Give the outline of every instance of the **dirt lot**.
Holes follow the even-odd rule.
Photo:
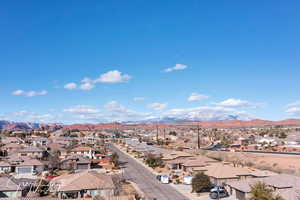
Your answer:
[[[230,152],[215,152],[209,151],[211,152],[205,152],[205,153],[208,157],[215,158],[219,160],[227,161],[246,166],[249,166],[254,167],[260,169],[272,170],[273,171],[283,173],[288,173],[298,175],[300,175],[300,156],[298,155],[292,155],[268,154],[252,153]]]

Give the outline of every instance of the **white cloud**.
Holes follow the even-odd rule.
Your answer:
[[[288,107],[295,106],[300,106],[300,101],[296,101],[296,102],[291,103],[287,105]]]
[[[22,111],[21,111],[5,113],[2,117],[6,120],[18,122],[28,122],[43,123],[56,122],[60,119],[58,115],[46,114],[38,114],[33,112],[29,112],[29,111],[24,110]]]
[[[75,106],[67,109],[62,110],[65,112],[79,114],[93,114],[98,113],[101,111],[96,108],[92,106],[84,105],[77,105],[79,106]]]
[[[286,111],[287,114],[293,116],[300,116],[300,107],[290,107],[292,108],[288,108]]]
[[[126,82],[131,79],[131,76],[127,74],[121,74],[123,73],[117,70],[111,70],[113,71],[108,71],[108,72],[101,75],[100,76],[99,78],[95,80],[96,84],[97,82],[106,83],[119,83]]]
[[[84,83],[80,85],[80,89],[83,90],[87,91],[92,89],[96,86],[92,83],[87,82],[85,83]]]
[[[84,123],[89,122],[93,123],[100,122],[125,121],[135,121],[146,118],[149,114],[147,113],[140,113],[133,110],[129,109],[115,101],[110,101],[104,105],[105,110],[100,111],[100,110],[92,106],[83,105],[79,106],[72,107],[67,109],[64,109],[64,112],[69,114],[68,119],[78,120]]]
[[[116,101],[111,101],[107,103],[103,106],[108,110],[111,111],[123,111],[127,109]]]
[[[172,109],[167,111],[163,113],[163,117],[187,120],[204,121],[216,121],[232,119],[248,120],[251,119],[245,112],[230,108],[221,107],[215,106],[217,107],[211,106],[201,106],[203,107],[198,107],[183,109]]]
[[[81,79],[81,84],[79,88],[82,90],[88,91],[89,90],[93,89],[95,86],[94,81],[91,79],[87,77],[85,77],[82,81]]]
[[[134,121],[157,121],[161,119],[167,120],[172,119],[176,120],[205,121],[217,121],[238,119],[241,120],[247,120],[254,119],[245,112],[232,107],[210,106],[206,106],[187,108],[182,109],[180,108],[162,111],[161,109],[166,107],[166,104],[155,103],[150,106],[155,110],[152,112],[140,112],[130,109],[116,101],[110,101],[104,105],[104,109],[99,109],[96,107],[88,105],[79,105],[67,108],[60,112],[41,114],[26,111],[22,111],[2,114],[0,118],[8,120],[24,122],[40,122],[44,123],[61,121],[71,123],[89,123],[110,122],[117,121],[121,122]],[[290,108],[287,112],[292,115],[300,114],[300,108]]]
[[[177,64],[173,67],[167,68],[162,71],[165,72],[170,72],[179,70],[183,70],[187,68],[187,65],[179,64]]]
[[[135,96],[134,101],[145,101],[145,98],[143,97],[136,97]]]
[[[139,112],[129,109],[126,107],[120,104],[116,101],[111,101],[104,105],[105,109],[106,107],[107,112],[103,113],[104,116],[107,121],[139,121],[139,120],[148,118],[151,114],[152,113],[145,113]]]
[[[81,82],[79,85],[79,89],[87,91],[92,89],[96,87],[96,83],[121,83],[129,81],[132,77],[131,76],[127,74],[123,74],[123,73],[117,70],[112,70],[100,75],[100,77],[96,79],[95,80],[88,77],[85,77]],[[77,84],[73,82],[67,84],[63,87],[66,89],[72,90],[77,88]]]
[[[64,88],[69,90],[73,90],[77,88],[77,84],[73,82],[69,83],[65,85],[64,84]]]
[[[12,94],[12,95],[21,96],[31,97],[35,96],[46,95],[48,92],[46,90],[38,91],[30,91],[16,90],[17,91],[13,91]]]
[[[218,106],[225,107],[253,107],[255,108],[261,106],[261,104],[258,104],[243,100],[231,98],[228,99],[221,102],[216,103],[212,103]]]
[[[194,101],[198,101],[209,98],[209,96],[201,94],[196,93],[192,93],[188,98],[187,101],[191,102]]]
[[[148,107],[154,109],[156,111],[161,111],[166,108],[168,104],[166,103],[151,103],[153,104],[149,104]]]
[[[293,116],[300,116],[300,101],[296,101],[296,102],[291,103],[286,106],[289,107],[286,111],[287,114]]]

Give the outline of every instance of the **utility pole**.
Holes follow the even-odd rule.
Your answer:
[[[156,126],[157,131],[156,135],[156,139],[157,145],[159,142],[159,138],[158,140],[159,131],[158,133],[159,129],[158,124]]]
[[[200,149],[200,128],[198,123],[197,127],[197,131],[198,141],[197,139],[198,143],[198,149]]]

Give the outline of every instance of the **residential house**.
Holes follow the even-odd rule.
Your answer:
[[[71,153],[83,156],[91,159],[93,158],[95,154],[95,150],[93,148],[89,147],[81,146],[80,146],[73,148],[71,151]]]
[[[248,177],[252,177],[251,172],[252,171],[247,168],[239,167],[234,167],[229,164],[225,163],[211,163],[210,165],[203,167],[197,167],[191,168],[188,170],[194,174],[199,172],[203,172],[204,173],[208,176],[210,177],[212,183],[216,185],[221,185],[225,184],[230,181],[244,179]]]
[[[178,151],[174,151],[170,153],[165,153],[162,155],[162,159],[163,161],[169,169],[181,169],[182,167],[182,163],[183,163],[187,160],[193,157],[194,156],[190,154],[185,152]]]
[[[67,158],[61,161],[60,163],[60,167],[61,169],[70,170],[81,170],[90,169],[91,167],[91,163],[90,159],[87,158],[80,155],[72,155]]]
[[[14,182],[11,178],[6,176],[2,176],[1,178],[0,176],[0,199],[3,198],[18,198],[18,199],[22,197],[22,191],[19,185]]]
[[[20,156],[25,156],[35,158],[43,158],[45,154],[46,151],[38,147],[30,146],[28,147],[26,147],[20,150],[18,154]]]
[[[278,174],[280,175],[276,175],[263,178],[255,179],[249,179],[237,181],[229,182],[226,184],[232,189],[230,190],[234,190],[233,194],[235,194],[237,199],[240,200],[244,200],[250,197],[251,195],[251,186],[252,186],[260,182],[265,184],[275,192],[280,195],[283,199],[288,200],[299,200],[300,198],[300,194],[296,192],[299,190],[300,186],[300,177],[291,175],[283,174]]]
[[[8,143],[1,147],[1,150],[6,152],[8,154],[19,152],[19,150],[23,147],[19,144],[15,143]]]
[[[18,162],[15,166],[15,172],[18,174],[29,174],[42,173],[40,172],[44,171],[45,165],[43,163],[36,159],[25,158],[20,162]]]
[[[185,170],[186,172],[189,168],[200,167],[204,167],[208,165],[204,160],[198,159],[196,157],[194,158],[192,160],[192,158],[185,160],[182,164],[184,172]]]
[[[0,161],[0,173],[7,173],[11,172],[11,165],[6,161]]]
[[[36,147],[42,147],[47,146],[47,145],[49,142],[50,141],[46,138],[42,137],[33,137],[31,140],[31,144]]]
[[[50,181],[50,188],[49,188],[51,192],[56,194],[60,199],[75,198],[81,198],[89,196],[92,197],[99,196],[104,197],[113,196],[115,191],[115,186],[113,182],[111,177],[105,174],[101,174],[93,171],[84,171],[84,172],[72,174],[64,175],[55,178]]]
[[[22,138],[17,137],[6,137],[4,138],[0,141],[4,144],[21,144],[25,142],[21,139]]]

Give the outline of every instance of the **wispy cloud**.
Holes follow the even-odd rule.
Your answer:
[[[162,114],[163,117],[171,118],[188,120],[197,121],[216,121],[233,119],[246,120],[252,119],[246,112],[238,110],[233,108],[229,108],[216,106],[201,106],[199,107],[188,108],[180,109],[172,109],[167,111]]]
[[[45,95],[48,93],[46,90],[38,91],[28,91],[20,90],[16,90],[12,92],[12,95],[18,96],[22,96],[31,97]]]
[[[215,103],[212,104],[222,107],[251,107],[256,108],[262,106],[262,104],[254,103],[244,100],[232,98],[230,98],[221,102]]]
[[[287,105],[287,107],[289,107],[286,111],[287,114],[293,116],[300,116],[300,101],[295,101],[297,102],[293,102]]]
[[[73,90],[77,88],[77,84],[73,82],[69,83],[65,85],[64,84],[64,88],[69,90]]]
[[[82,80],[81,81],[81,85],[80,83],[79,89],[87,91],[92,89],[95,88],[95,82],[91,79],[87,77],[86,77]]]
[[[22,122],[32,122],[43,123],[56,122],[61,119],[61,116],[57,114],[50,114],[48,113],[44,114],[40,114],[33,112],[31,112],[24,110],[21,111],[13,112],[6,113],[2,115],[2,119],[11,121]]]
[[[159,103],[155,102],[157,103],[148,104],[148,107],[154,109],[156,111],[161,111],[167,107],[169,105],[166,103]]]
[[[187,65],[181,64],[176,64],[175,66],[168,68],[164,69],[163,72],[169,72],[181,70],[187,69]]]
[[[191,102],[194,101],[198,101],[209,98],[209,96],[202,94],[197,93],[193,93],[188,97],[187,101]]]
[[[82,114],[93,114],[98,113],[101,111],[96,108],[92,106],[84,105],[79,105],[77,106],[72,107],[62,110],[65,112],[71,113]]]
[[[286,111],[287,114],[293,116],[300,116],[300,107],[290,107],[292,108],[288,108]]]
[[[64,112],[69,114],[69,119],[79,120],[83,122],[107,122],[118,121],[122,122],[127,121],[137,121],[143,119],[145,119],[151,115],[148,113],[137,112],[126,107],[116,101],[111,101],[104,104],[104,109],[102,110],[97,109],[96,107],[84,105],[79,106],[75,106],[67,109],[64,109]]]
[[[300,101],[295,101],[297,102],[293,102],[287,105],[289,107],[296,106],[300,106]]]
[[[141,101],[145,101],[145,98],[143,97],[134,97],[134,99],[133,100],[138,102]]]

